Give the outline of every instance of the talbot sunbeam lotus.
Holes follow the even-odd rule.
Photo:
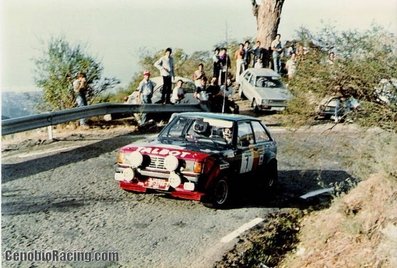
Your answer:
[[[135,192],[144,192],[151,190],[166,192],[177,198],[197,200],[221,209],[229,204],[235,189],[243,185],[255,187],[261,186],[264,190],[273,188],[277,180],[277,146],[268,129],[258,118],[240,115],[205,113],[181,113],[173,115],[170,121],[163,129],[156,138],[140,143],[132,143],[119,149],[115,171],[115,178],[122,189]]]

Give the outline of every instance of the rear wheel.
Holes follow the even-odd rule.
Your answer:
[[[276,187],[278,179],[278,175],[277,162],[274,160],[267,164],[263,169],[263,175],[258,177],[260,177],[260,179],[259,183],[262,189],[267,191],[270,190],[274,190]]]

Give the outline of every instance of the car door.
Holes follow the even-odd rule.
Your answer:
[[[276,143],[272,137],[267,129],[258,121],[253,121],[251,122],[253,133],[254,139],[254,143],[252,146],[254,149],[255,155],[255,159],[253,167],[253,170],[257,170],[267,164],[271,159],[276,157],[277,150],[276,147]]]
[[[249,85],[249,81],[251,77],[252,76],[250,71],[246,71],[244,74],[242,79],[241,80],[240,90],[242,90],[242,92],[245,96],[247,89],[247,88]]]
[[[238,163],[237,168],[237,172],[240,174],[249,174],[253,171],[254,165],[255,155],[254,142],[254,137],[251,125],[249,121],[242,121],[237,123],[237,149],[236,162]]]
[[[256,76],[253,74],[252,74],[246,86],[246,91],[244,93],[248,100],[252,101],[254,97],[255,88],[255,84]]]

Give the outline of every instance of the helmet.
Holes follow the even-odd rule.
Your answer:
[[[223,128],[222,133],[224,138],[229,142],[231,142],[231,141],[233,137],[233,133],[231,128]]]

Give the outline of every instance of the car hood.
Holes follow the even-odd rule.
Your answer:
[[[215,154],[221,154],[226,148],[226,146],[219,144],[198,141],[196,142],[192,142],[180,140],[162,139],[161,141],[157,139],[152,141],[140,143],[135,143],[127,145],[121,148],[120,151],[124,153],[130,153],[135,151],[139,151],[142,155],[151,155],[165,157],[169,155],[173,155],[179,158],[187,160],[191,160],[200,161],[209,156]]]
[[[258,88],[255,88],[257,92],[262,99],[272,99],[283,100],[287,100],[291,99],[292,96],[288,89],[284,88],[262,88],[256,87]]]

